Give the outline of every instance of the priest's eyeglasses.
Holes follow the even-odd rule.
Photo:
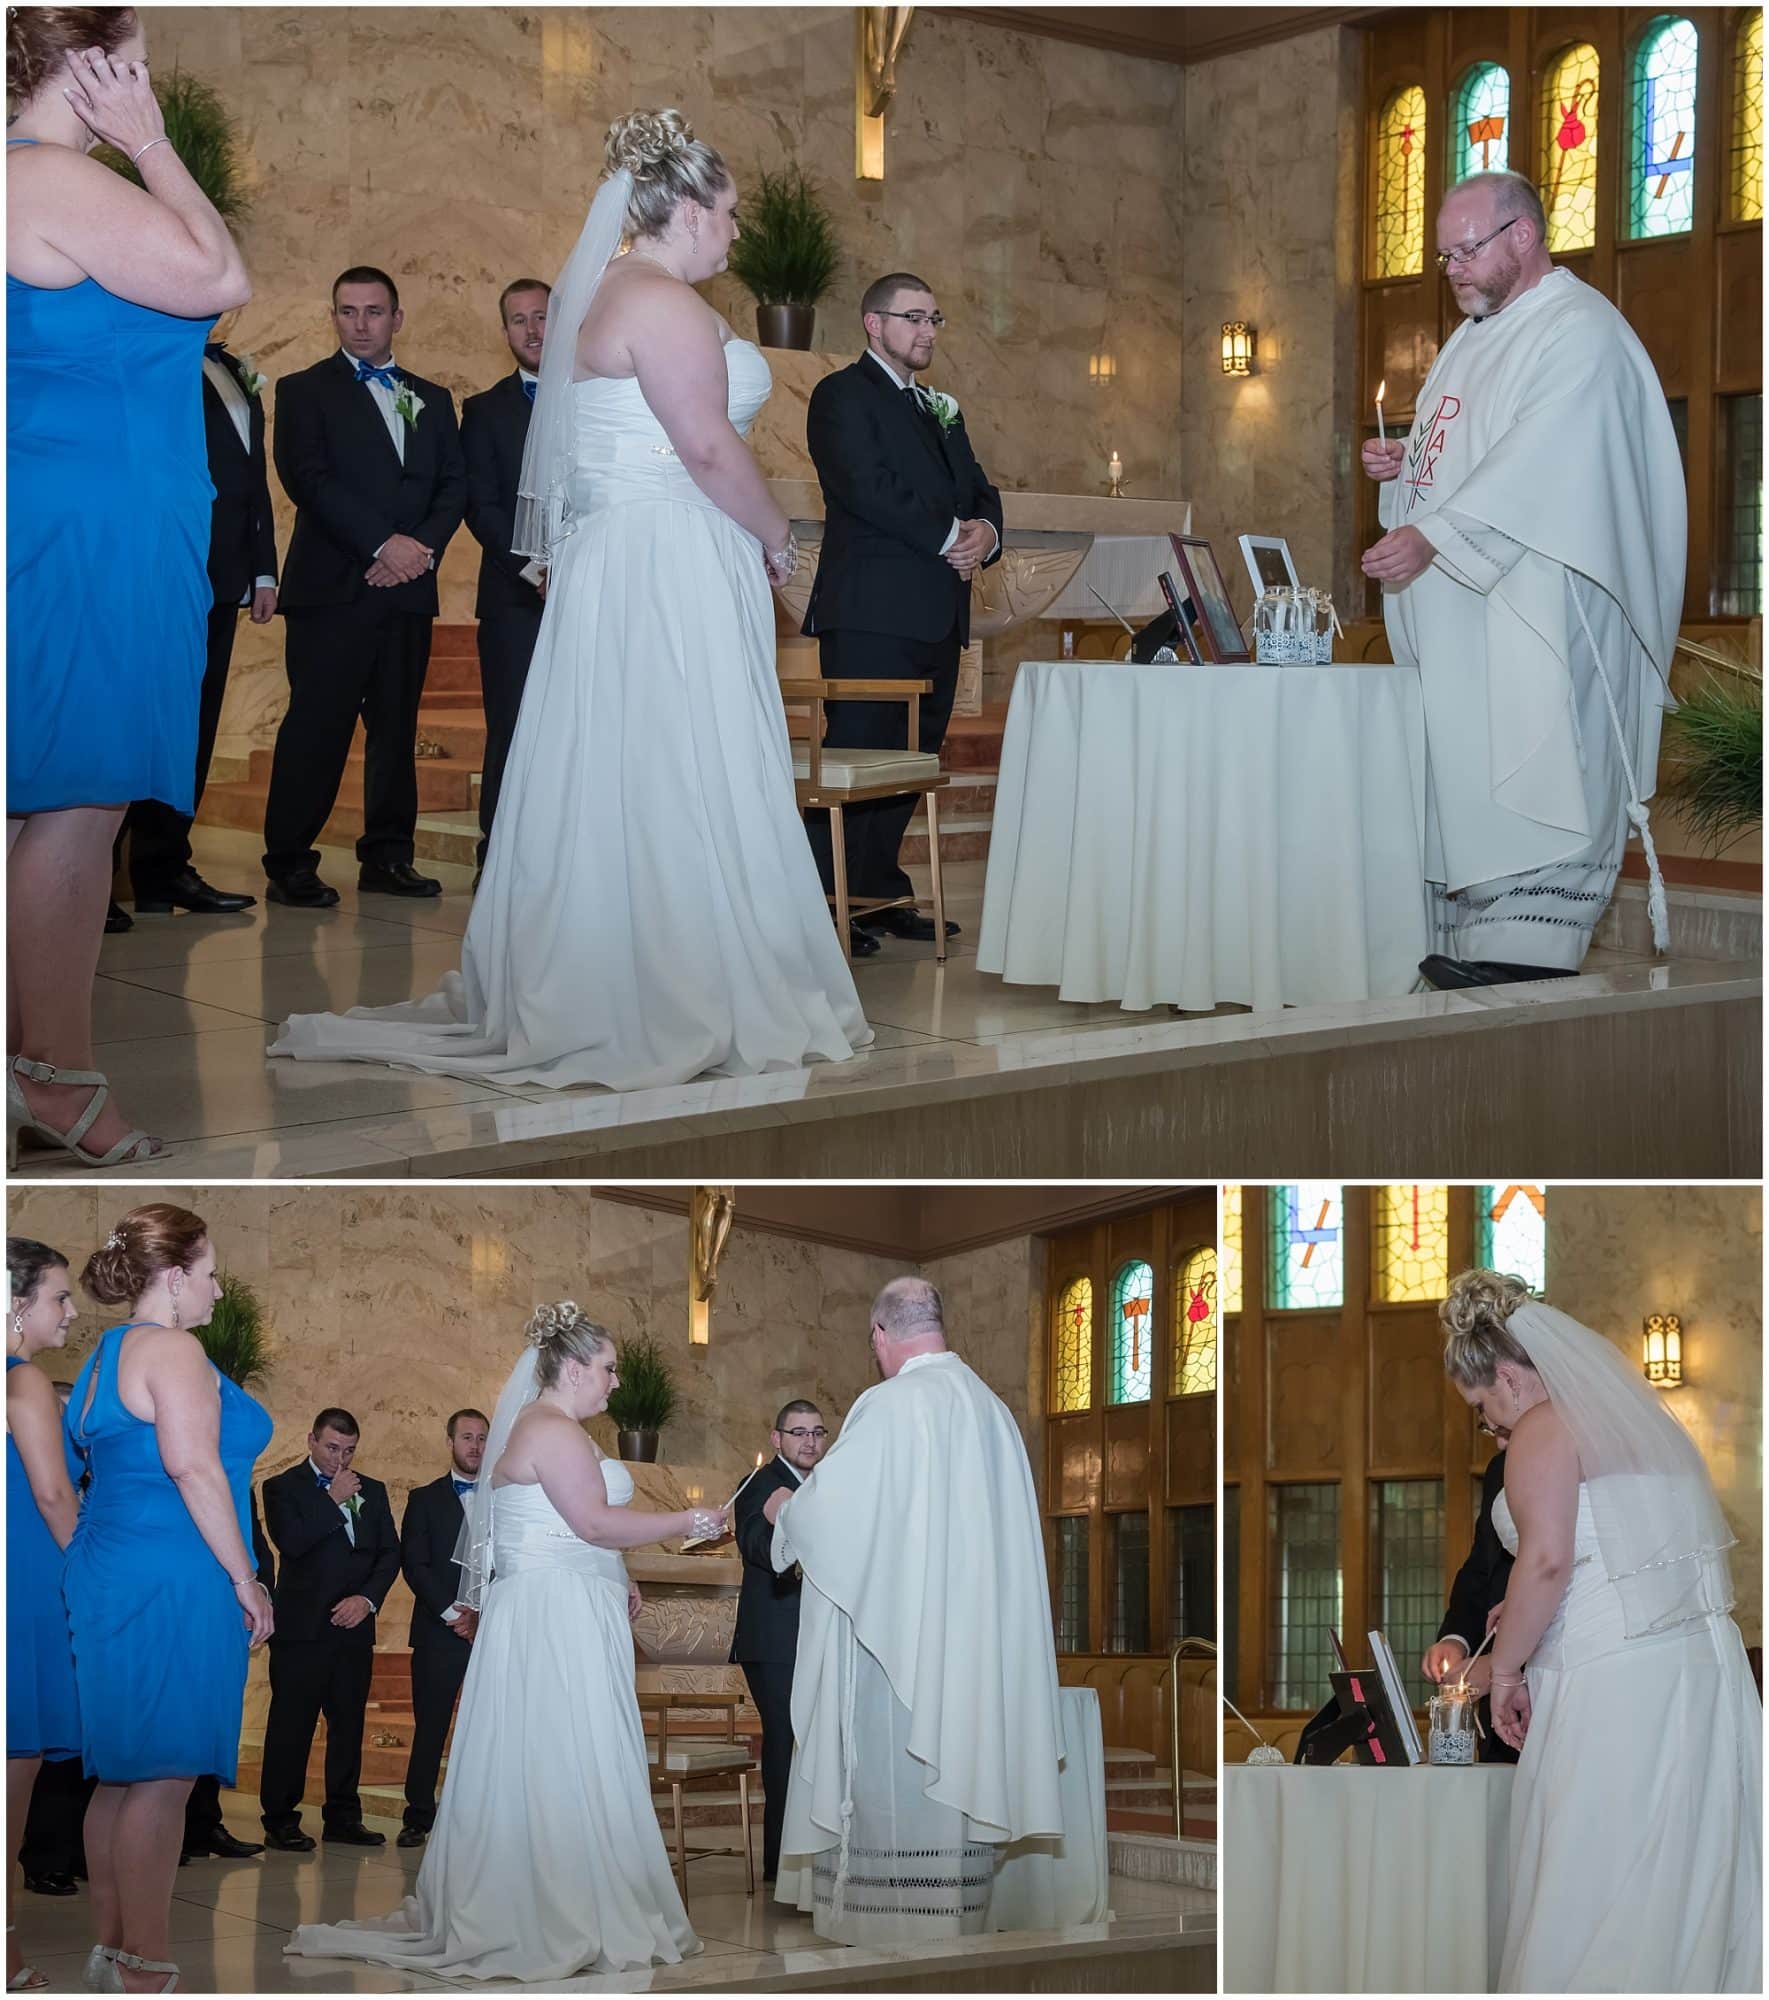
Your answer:
[[[1453,262],[1465,270],[1483,249],[1523,217],[1513,217],[1497,229],[1470,245],[1457,247],[1436,253],[1435,262],[1440,273],[1446,273]]]
[[[938,330],[947,323],[945,315],[937,311],[930,313],[921,310],[899,311],[881,311],[877,316],[902,318],[913,326],[920,328],[926,327]]]
[[[819,1441],[825,1440],[831,1434],[825,1427],[806,1428],[801,1426],[784,1430],[781,1435],[800,1440],[810,1438]]]

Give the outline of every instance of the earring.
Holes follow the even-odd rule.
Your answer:
[[[170,1293],[172,1304],[172,1321],[175,1328],[180,1328],[182,1323],[180,1306],[177,1288],[172,1288]]]
[[[21,1309],[13,1312],[11,1323],[11,1333],[12,1341],[22,1347],[23,1333],[23,1313]]]

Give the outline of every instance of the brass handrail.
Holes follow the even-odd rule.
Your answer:
[[[1214,1661],[1219,1657],[1216,1643],[1203,1637],[1183,1636],[1170,1648],[1170,1711],[1172,1776],[1175,1800],[1176,1838],[1185,1839],[1184,1772],[1180,1737],[1181,1661],[1188,1658],[1207,1657]]]

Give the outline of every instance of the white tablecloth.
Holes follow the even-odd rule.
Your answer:
[[[1018,670],[1006,725],[978,944],[978,967],[1016,983],[1058,987],[1062,1000],[1203,1011],[1228,1001],[1260,1008],[1407,993],[1428,950],[1424,863],[1426,760],[1418,678],[1409,668],[1353,665],[1317,668],[1140,666],[1074,661],[1026,662]]]
[[[1483,1993],[1492,1991],[1500,1967],[1508,1901],[1508,1819],[1515,1768],[1504,1764],[1462,1768],[1270,1767],[1230,1764],[1224,1768],[1222,1877],[1226,1990],[1230,1992]]]

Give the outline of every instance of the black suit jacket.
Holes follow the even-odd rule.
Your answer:
[[[808,635],[846,629],[938,642],[957,622],[960,644],[968,642],[970,589],[939,554],[956,519],[985,518],[995,528],[999,546],[988,562],[1000,559],[1001,499],[978,465],[961,420],[944,434],[869,354],[817,384],[808,406],[807,439],[825,499],[825,526],[819,563],[802,631]]]
[[[1487,1615],[1506,1595],[1513,1559],[1501,1543],[1492,1519],[1493,1506],[1504,1485],[1504,1451],[1495,1451],[1484,1472],[1480,1512],[1470,1553],[1457,1574],[1437,1637],[1459,1636],[1473,1652],[1485,1637]]]
[[[248,444],[242,447],[233,417],[204,371],[203,400],[208,467],[214,488],[208,570],[215,606],[239,605],[252,589],[258,576],[278,577],[273,509],[269,490],[263,400],[247,391],[243,367],[237,357],[224,348],[208,356],[233,375],[249,405]]]
[[[796,1658],[802,1581],[797,1572],[775,1573],[771,1559],[773,1528],[762,1513],[769,1495],[782,1488],[794,1490],[803,1480],[777,1456],[748,1482],[737,1500],[733,1532],[744,1566],[736,1623],[729,1659],[732,1663],[793,1662]]]
[[[445,388],[402,369],[400,374],[424,404],[416,423],[407,426],[403,465],[374,396],[340,353],[282,380],[277,384],[274,458],[280,480],[298,510],[278,606],[283,612],[350,605],[372,598],[382,608],[434,617],[439,609],[435,567],[407,584],[379,588],[364,581],[376,551],[391,535],[403,532],[434,550],[436,565],[465,514],[466,478],[452,397]]]
[[[443,1641],[458,1645],[468,1644],[445,1623],[441,1614],[458,1601],[461,1587],[461,1568],[452,1558],[465,1516],[463,1502],[453,1489],[453,1474],[446,1474],[427,1485],[414,1489],[408,1497],[400,1537],[401,1569],[415,1597],[409,1637],[414,1650]]]
[[[318,1483],[306,1459],[263,1483],[264,1524],[281,1560],[274,1600],[276,1623],[272,1643],[323,1640],[372,1644],[376,1621],[371,1617],[350,1630],[331,1625],[330,1611],[347,1596],[363,1595],[379,1609],[400,1570],[399,1540],[384,1485],[361,1474],[361,1503],[354,1548],[346,1531],[344,1512]]]
[[[462,402],[461,439],[467,474],[466,524],[482,548],[475,613],[480,617],[511,606],[539,612],[544,602],[538,589],[519,574],[529,559],[512,552],[518,484],[532,409],[518,368],[490,388]]]
[[[249,1504],[252,1545],[257,1578],[274,1597],[276,1578],[274,1554],[265,1533],[255,1492],[249,1492]]]

